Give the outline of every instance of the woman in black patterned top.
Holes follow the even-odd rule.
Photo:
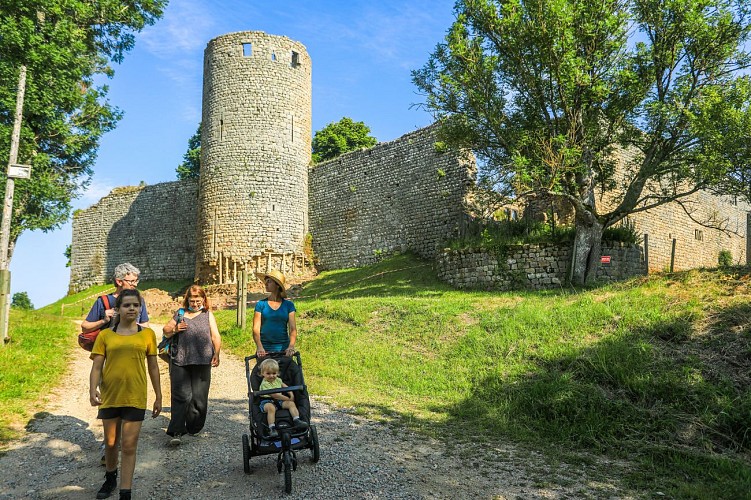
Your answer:
[[[204,290],[199,285],[193,285],[186,292],[183,303],[184,307],[184,315],[177,313],[163,329],[164,336],[169,338],[176,335],[171,348],[174,352],[170,361],[171,403],[171,419],[166,433],[171,436],[170,444],[174,446],[181,444],[181,436],[187,433],[193,435],[201,431],[205,423],[208,407],[208,396],[211,378],[211,368],[219,365],[219,356],[221,345],[221,339],[214,316],[210,309],[209,301]]]

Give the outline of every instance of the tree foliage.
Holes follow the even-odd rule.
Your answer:
[[[188,149],[183,157],[183,161],[176,169],[178,179],[197,179],[200,174],[200,169],[201,161],[200,157],[201,153],[201,137],[202,127],[199,122],[198,128],[194,135],[188,140]]]
[[[743,0],[605,0],[598,2],[578,0],[461,0],[455,5],[456,20],[423,69],[413,71],[413,80],[426,97],[425,105],[441,123],[440,138],[453,147],[472,148],[487,172],[522,196],[547,195],[564,199],[574,206],[577,231],[574,280],[581,283],[593,279],[599,260],[599,244],[603,229],[632,214],[674,201],[682,202],[689,215],[693,213],[685,198],[703,188],[723,193],[747,192],[751,128],[751,84],[741,71],[749,67],[749,56],[743,49],[749,38],[750,9]]]
[[[88,185],[102,134],[114,128],[122,113],[107,101],[107,85],[96,85],[97,75],[114,76],[110,62],[119,63],[134,44],[134,34],[160,17],[168,0],[135,0],[127,2],[116,0],[0,0],[0,157],[8,159],[20,65],[28,67],[18,162],[32,165],[31,180],[17,180],[11,225],[11,251],[18,236],[26,229],[53,230],[69,219],[72,200]],[[0,194],[6,185],[3,179]]]
[[[29,310],[33,310],[34,308],[33,304],[32,304],[27,292],[16,292],[12,298],[11,307],[19,309]]]
[[[337,122],[331,123],[315,133],[312,142],[312,157],[313,163],[317,163],[335,158],[344,153],[358,149],[372,147],[377,143],[377,139],[369,135],[371,129],[363,122],[355,122],[350,118],[344,117]]]

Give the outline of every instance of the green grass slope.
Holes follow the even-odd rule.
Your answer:
[[[658,275],[586,291],[563,290],[533,293],[468,292],[453,290],[437,280],[429,263],[402,255],[367,268],[326,272],[303,288],[301,297],[295,300],[298,312],[299,348],[303,355],[306,379],[313,394],[330,396],[338,404],[374,416],[399,422],[437,435],[502,437],[537,448],[584,451],[632,461],[624,485],[655,489],[680,497],[744,498],[751,489],[751,386],[751,288],[746,274],[714,271],[694,271],[666,276]],[[235,312],[220,313],[226,344],[239,353],[254,352],[251,334],[232,327]]]
[[[751,498],[751,286],[747,269],[697,271],[652,276],[589,290],[563,289],[536,293],[457,291],[438,281],[430,263],[403,254],[366,268],[325,272],[304,286],[296,299],[300,349],[310,393],[369,416],[451,440],[504,440],[545,455],[549,463],[584,461],[595,481],[619,477],[617,487],[638,494],[654,490],[675,498]],[[0,414],[23,416],[62,372],[65,349],[76,349],[70,317],[81,317],[100,290],[91,289],[35,312],[13,314],[11,331],[15,341],[0,354]],[[250,320],[245,332],[234,326],[236,311],[216,312],[225,347],[240,355],[254,352]],[[88,302],[83,311],[71,312],[77,305],[61,309],[62,303]],[[0,420],[0,439],[8,439],[7,420]],[[177,289],[185,284],[161,283],[166,290]],[[46,366],[38,375],[28,367]]]

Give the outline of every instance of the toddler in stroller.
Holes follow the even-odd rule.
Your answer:
[[[296,451],[307,448],[313,452],[313,462],[318,462],[320,455],[316,425],[310,424],[310,402],[303,375],[300,353],[295,353],[293,357],[287,356],[283,353],[270,353],[251,370],[250,361],[258,358],[255,354],[245,358],[246,372],[249,395],[249,406],[250,434],[243,434],[243,463],[245,472],[250,473],[250,457],[277,453],[277,470],[285,473],[285,492],[291,493],[291,472],[297,468],[297,458]],[[273,387],[267,389],[270,383]]]
[[[294,392],[290,391],[285,393],[273,393],[263,396],[259,405],[261,412],[267,414],[267,421],[269,430],[268,434],[270,438],[277,438],[279,435],[275,428],[276,418],[276,409],[284,409],[288,411],[293,419],[293,427],[296,429],[306,429],[309,425],[300,419],[299,413],[294,401]],[[262,361],[259,368],[260,373],[263,379],[260,385],[260,391],[288,387],[279,376],[279,364],[274,358],[267,358]]]

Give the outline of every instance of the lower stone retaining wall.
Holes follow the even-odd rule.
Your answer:
[[[537,290],[557,287],[566,282],[571,259],[571,245],[538,244],[540,245],[521,245],[509,247],[502,257],[485,249],[445,250],[437,256],[437,268],[439,278],[457,288],[472,288],[494,290],[507,290],[520,289]],[[639,275],[647,274],[641,246],[616,243],[602,245],[601,253],[603,257],[609,257],[609,263],[602,263],[598,270],[597,279],[603,281],[616,281]]]

